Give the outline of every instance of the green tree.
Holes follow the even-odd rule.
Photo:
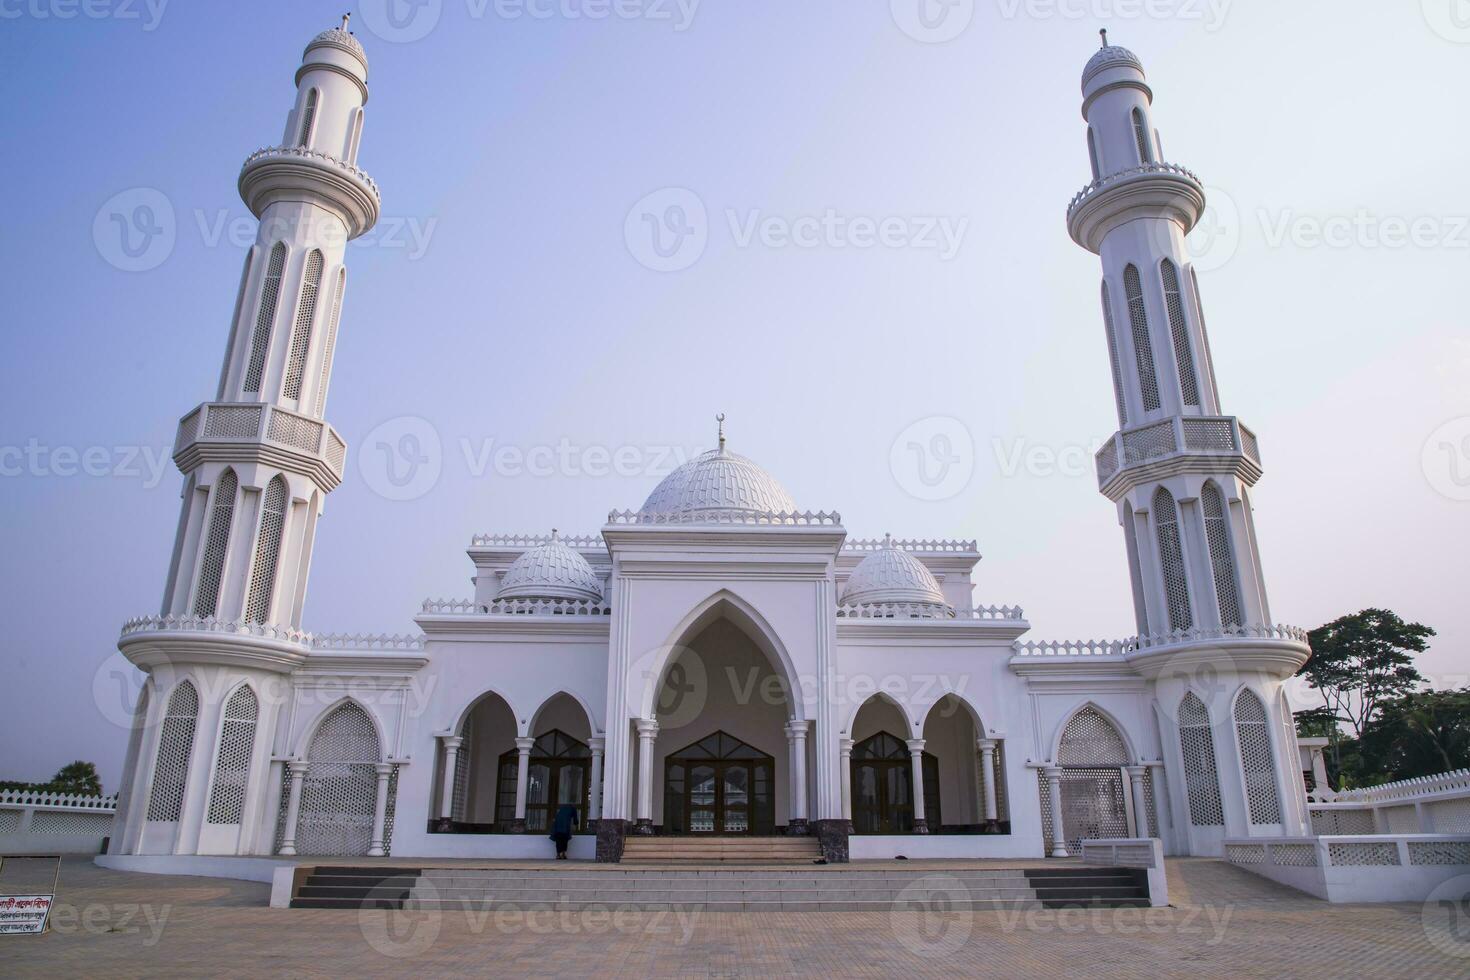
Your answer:
[[[1437,774],[1470,766],[1470,687],[1457,690],[1415,692],[1383,701],[1377,716],[1370,722],[1359,745],[1365,769],[1383,776],[1385,781]]]
[[[49,786],[53,792],[88,795],[103,795],[100,777],[93,763],[79,760],[62,767],[53,778]]]
[[[1348,726],[1355,738],[1359,740],[1385,700],[1401,697],[1415,690],[1425,680],[1413,664],[1413,654],[1424,651],[1435,631],[1424,624],[1406,623],[1390,610],[1371,608],[1337,619],[1309,632],[1311,654],[1299,672],[1323,696],[1324,706],[1337,719]]]

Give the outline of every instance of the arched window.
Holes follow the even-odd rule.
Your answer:
[[[238,480],[232,469],[225,469],[216,481],[213,494],[208,530],[201,559],[193,614],[200,617],[214,617],[217,613],[220,589],[230,536],[238,486]]]
[[[269,621],[273,588],[282,540],[287,500],[287,491],[284,478],[279,475],[270,481],[264,495],[263,507],[251,576],[251,583],[244,616],[249,622],[264,623]]]
[[[1161,407],[1158,385],[1140,276],[1136,265],[1128,264],[1123,273],[1134,349],[1144,410],[1153,412]]]
[[[283,397],[290,399],[299,399],[303,375],[310,344],[312,327],[324,261],[322,252],[317,248],[308,255],[293,331],[283,389]]]
[[[1201,492],[1201,501],[1221,625],[1227,627],[1243,625],[1235,563],[1230,538],[1228,514],[1220,491],[1214,483],[1206,483]]]
[[[355,164],[358,152],[363,124],[364,111],[361,107],[354,111],[349,129],[348,140],[345,150],[345,158],[348,163]]]
[[[186,679],[177,686],[169,699],[161,729],[147,817],[151,821],[173,822],[179,820],[184,799],[199,710],[199,696],[193,684]]]
[[[1095,706],[1087,705],[1073,715],[1064,729],[1056,755],[1056,765],[1061,768],[1062,826],[1068,848],[1075,848],[1085,839],[1121,838],[1130,836],[1127,815],[1127,790],[1123,768],[1131,763],[1125,742],[1116,727]],[[1041,779],[1044,836],[1051,848],[1055,824],[1043,775]],[[1141,826],[1151,827],[1150,813],[1137,815]],[[1152,810],[1151,791],[1146,791],[1148,809]]]
[[[1264,706],[1259,697],[1248,689],[1242,689],[1235,702],[1235,719],[1250,822],[1257,825],[1282,823],[1282,816],[1276,781],[1269,727]]]
[[[879,732],[857,743],[852,749],[850,767],[850,786],[854,832],[872,834],[910,833],[913,829],[913,781],[912,758],[905,741],[887,732]],[[931,753],[922,752],[925,823],[934,828],[941,826],[938,760]]]
[[[308,93],[303,112],[301,125],[299,133],[298,145],[303,147],[309,146],[319,98],[319,90],[313,87]]]
[[[1193,692],[1188,692],[1180,703],[1178,721],[1191,823],[1195,826],[1223,826],[1224,822],[1216,759],[1208,713],[1203,703]]]
[[[377,784],[376,766],[382,761],[377,731],[363,706],[349,700],[333,709],[314,734],[307,752],[308,770],[303,780],[296,844],[299,854],[328,855],[365,855],[371,848]],[[390,778],[390,802],[395,788]]]
[[[1172,261],[1166,258],[1162,261],[1161,270],[1167,311],[1183,403],[1189,406],[1199,406],[1200,398],[1188,330],[1176,267]]]
[[[1095,132],[1090,126],[1087,132],[1087,146],[1092,176],[1094,180],[1098,180],[1101,176],[1099,159],[1097,151]]]
[[[256,393],[260,391],[272,326],[275,318],[284,266],[286,251],[285,243],[278,243],[272,248],[263,282],[260,302],[243,389],[246,393]]]
[[[338,273],[322,359],[321,377],[317,393],[314,413],[317,418],[323,417],[326,397],[329,383],[334,349],[345,286],[345,266]]]
[[[1176,505],[1173,497],[1161,486],[1152,498],[1160,567],[1166,591],[1171,631],[1186,630],[1193,628],[1191,608]]]
[[[1107,282],[1103,281],[1101,288],[1101,296],[1115,397],[1115,401],[1120,427],[1127,427],[1127,413],[1117,340],[1110,301],[1110,296]]]
[[[241,823],[258,718],[258,700],[249,685],[243,685],[234,692],[226,703],[219,741],[207,818],[207,823],[228,825]]]
[[[1132,111],[1132,120],[1139,157],[1140,164],[1148,164],[1154,162],[1149,136],[1147,123],[1141,109],[1135,107]]]
[[[525,824],[527,832],[544,832],[550,829],[556,810],[563,804],[575,806],[578,816],[578,827],[585,830],[587,824],[591,754],[586,744],[559,730],[552,730],[536,738],[529,757]],[[519,757],[519,751],[513,748],[499,757],[497,796],[497,821],[508,827],[515,818]]]

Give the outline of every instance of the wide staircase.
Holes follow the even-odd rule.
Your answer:
[[[804,868],[633,866],[591,868],[562,865],[541,868],[517,867],[475,868],[318,867],[313,869],[290,902],[293,908],[457,910],[635,908],[716,911],[965,911],[1084,907],[1148,906],[1146,876],[1130,869],[1081,867],[952,869],[865,868],[848,865]]]

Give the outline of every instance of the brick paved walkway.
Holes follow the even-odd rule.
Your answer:
[[[65,861],[52,933],[41,937],[0,937],[0,972],[7,976],[107,975],[120,976],[291,975],[295,976],[462,975],[593,977],[743,977],[799,975],[874,977],[1034,976],[1239,978],[1244,977],[1437,977],[1470,975],[1470,937],[1450,956],[1429,941],[1418,905],[1332,906],[1215,861],[1170,861],[1171,909],[922,915],[917,913],[653,913],[636,911],[448,914],[277,910],[266,907],[268,885],[224,880],[120,873],[100,869],[83,859]]]

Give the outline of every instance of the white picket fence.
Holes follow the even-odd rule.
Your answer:
[[[1328,790],[1314,791],[1309,810],[1314,834],[1470,834],[1470,770],[1462,770],[1337,793]]]
[[[105,838],[111,836],[117,801],[117,796],[92,796],[19,790],[0,791],[0,855],[77,853],[100,854]]]

